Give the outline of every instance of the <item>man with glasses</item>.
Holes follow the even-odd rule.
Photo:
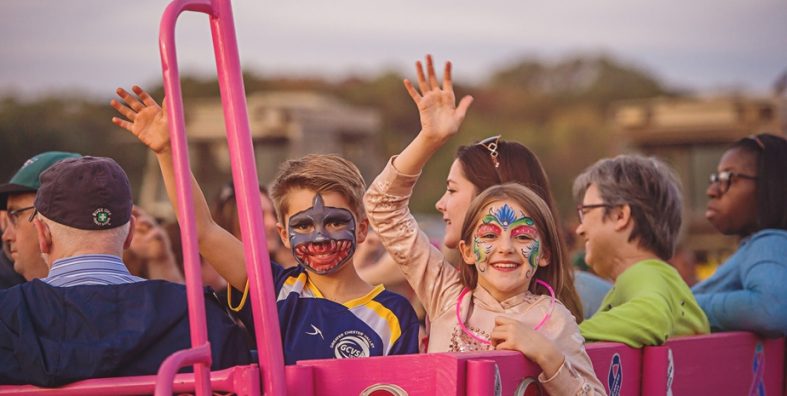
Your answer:
[[[688,287],[677,271],[665,262],[673,255],[681,222],[682,199],[678,181],[670,169],[659,160],[632,155],[622,155],[614,158],[601,160],[584,171],[574,182],[574,194],[579,204],[577,208],[580,224],[575,232],[585,241],[586,260],[596,273],[615,282],[613,288],[605,297],[598,312],[580,324],[581,333],[589,341],[609,341],[620,342],[636,348],[664,343],[669,337],[709,333],[709,322]]]
[[[38,240],[34,226],[29,220],[33,212],[36,193],[40,186],[39,176],[52,165],[64,159],[80,157],[80,154],[54,151],[39,154],[27,160],[7,184],[0,185],[0,209],[5,211],[4,215],[0,216],[2,220],[2,240],[8,251],[13,262],[13,269],[27,280],[46,277],[49,271],[41,256]]]

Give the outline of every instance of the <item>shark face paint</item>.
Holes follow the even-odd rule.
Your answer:
[[[289,217],[287,229],[292,252],[299,265],[317,274],[328,274],[336,271],[342,267],[354,253],[356,246],[355,228],[356,226],[354,217],[350,211],[346,209],[331,207],[325,207],[322,196],[318,193],[314,196],[313,207],[297,213]]]

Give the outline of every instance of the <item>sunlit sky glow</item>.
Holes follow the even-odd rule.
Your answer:
[[[558,60],[568,55],[605,53],[651,71],[669,85],[704,92],[737,88],[766,95],[779,74],[787,70],[787,7],[783,0],[661,0],[571,0],[559,1],[507,0],[475,1],[421,0],[369,1],[353,0],[272,2],[268,1],[237,0],[233,3],[242,59],[245,69],[267,76],[323,75],[337,78],[354,73],[369,75],[389,68],[409,74],[411,62],[429,51],[439,60],[453,59],[458,81],[481,82],[495,69],[529,55],[544,60]],[[72,0],[68,1],[6,0],[0,1],[0,93],[35,95],[52,90],[63,92],[73,88],[97,97],[110,97],[115,86],[134,83],[155,84],[160,80],[157,40],[159,18],[167,2],[159,1]],[[178,46],[182,70],[208,76],[214,69],[209,29],[205,15],[190,13],[181,18],[178,29]]]

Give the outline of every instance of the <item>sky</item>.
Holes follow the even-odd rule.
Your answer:
[[[777,77],[787,69],[787,4],[782,0],[451,0],[294,0],[286,1],[234,0],[233,7],[243,69],[265,76],[324,76],[338,79],[352,74],[371,75],[384,70],[395,70],[411,77],[413,62],[429,52],[439,61],[453,60],[455,81],[482,82],[495,70],[528,57],[551,62],[577,54],[606,54],[650,71],[669,86],[689,89],[699,93],[735,90],[767,95]],[[0,95],[36,96],[51,93],[109,98],[116,87],[138,83],[150,86],[161,83],[157,38],[159,19],[168,2],[148,0],[1,0],[0,5]],[[181,71],[212,77],[215,71],[207,16],[191,12],[181,15],[177,30],[177,44]]]

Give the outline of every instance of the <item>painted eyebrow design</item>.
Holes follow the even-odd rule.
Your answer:
[[[532,226],[528,225],[522,225],[515,227],[512,231],[512,235],[519,236],[517,235],[525,234],[529,236],[535,237],[538,236],[538,232],[536,228]]]

